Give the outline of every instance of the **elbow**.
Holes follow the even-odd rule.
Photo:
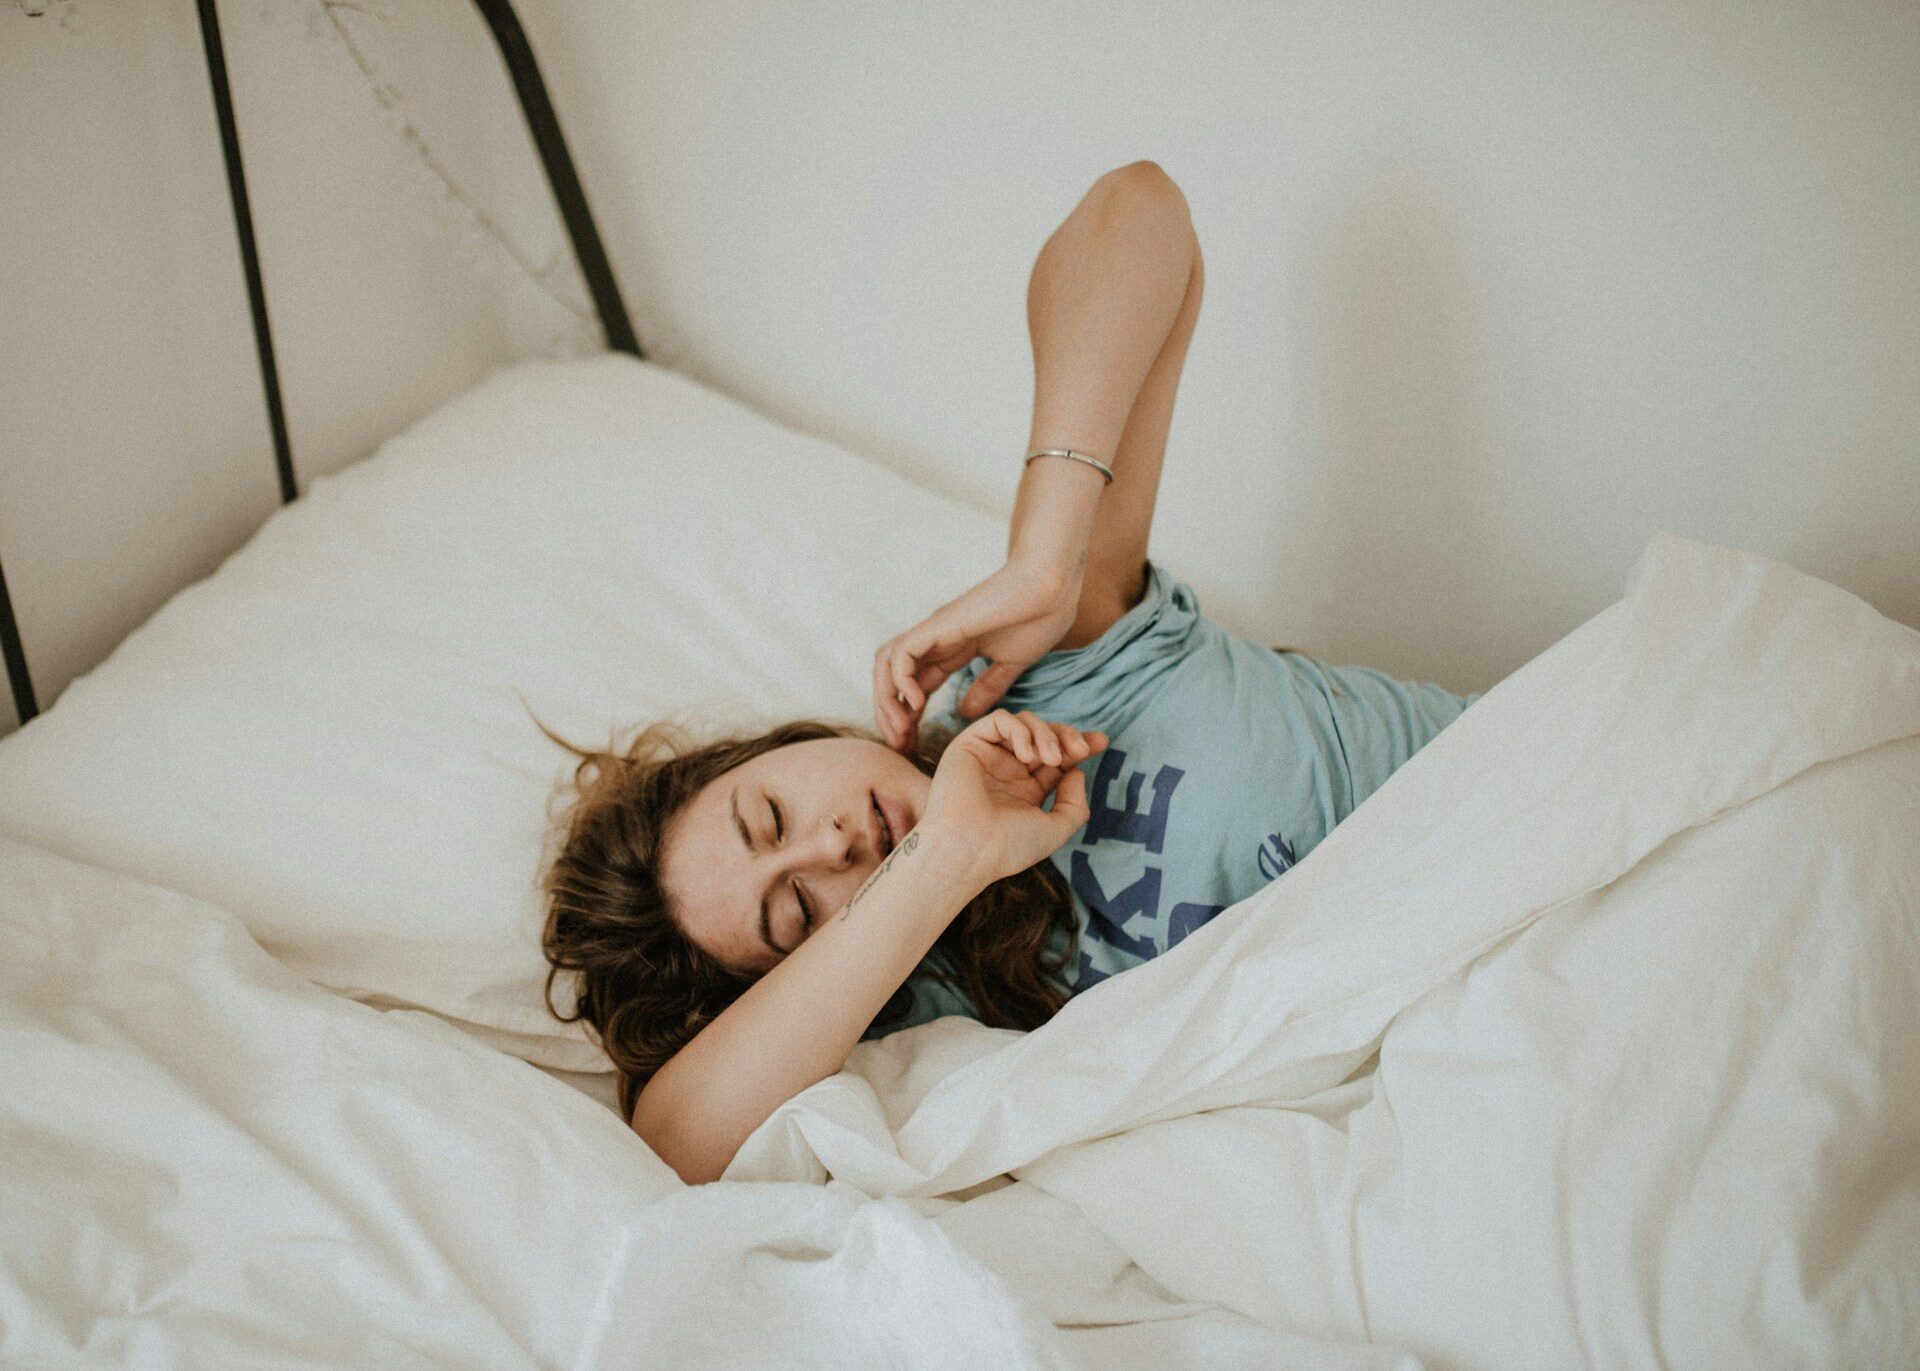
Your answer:
[[[1176,181],[1156,162],[1143,159],[1112,169],[1099,178],[1099,182],[1113,193],[1129,202],[1141,202],[1187,217],[1189,212],[1186,198]]]
[[[1121,223],[1148,233],[1174,253],[1188,252],[1197,239],[1187,199],[1172,178],[1154,161],[1140,160],[1115,168],[1098,179],[1086,198],[1098,222],[1109,225]]]
[[[676,1126],[672,1113],[661,1108],[658,1101],[650,1102],[644,1090],[635,1105],[630,1125],[635,1134],[688,1185],[699,1185],[719,1180],[732,1160],[735,1149],[720,1146],[683,1126]]]
[[[1145,189],[1179,189],[1170,175],[1157,163],[1149,159],[1140,159],[1110,170],[1101,179],[1132,185]]]
[[[668,1159],[668,1164],[687,1186],[696,1186],[718,1181],[722,1178],[731,1157],[716,1162],[703,1158]]]

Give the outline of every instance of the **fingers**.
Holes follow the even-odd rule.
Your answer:
[[[999,730],[1001,738],[1019,761],[1030,768],[1040,765],[1041,761],[1035,749],[1034,731],[1029,721],[1034,717],[1029,713],[1014,714],[1001,711],[995,716],[1000,720]]]
[[[1077,768],[1067,770],[1055,790],[1051,814],[1066,836],[1086,825],[1091,816],[1088,799],[1085,773]]]
[[[1035,756],[1048,767],[1062,769],[1072,767],[1105,747],[1105,735],[1098,733],[1087,734],[1068,724],[1049,721],[1024,710],[1015,717],[1026,726]]]
[[[903,640],[889,657],[889,677],[898,697],[915,718],[924,708],[926,696],[914,679],[916,660],[920,652],[912,640]]]
[[[889,745],[901,751],[909,747],[930,693],[951,673],[939,663],[921,666],[918,659],[937,645],[914,633],[897,636],[876,651],[873,667],[874,715],[877,729]]]
[[[933,692],[951,675],[953,668],[942,663],[929,661],[921,664],[915,672],[913,679],[925,697],[930,698]]]
[[[890,685],[891,675],[889,657],[893,644],[891,640],[876,650],[872,670],[872,686],[876,729],[891,746],[898,746],[897,739],[902,732],[903,712]]]
[[[1036,778],[1049,787],[1062,771],[1072,768],[1107,745],[1106,736],[1098,731],[1084,733],[1071,725],[1046,720],[1029,711],[1014,713],[1000,709],[979,721],[984,729],[1003,744],[1021,763],[1036,771]]]
[[[1064,766],[1064,755],[1061,736],[1056,732],[1056,726],[1029,711],[1023,711],[1017,716],[1026,727],[1032,747],[1039,761],[1050,767],[1058,768]]]
[[[996,661],[983,670],[966,692],[960,703],[958,712],[963,720],[979,719],[994,707],[1024,670],[1021,663]]]

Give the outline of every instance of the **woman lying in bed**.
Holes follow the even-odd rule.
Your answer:
[[[620,1073],[620,1103],[638,1133],[690,1183],[719,1177],[744,1139],[790,1097],[841,1068],[855,1042],[952,1013],[1023,1030],[1041,1025],[1074,993],[1155,956],[1286,870],[1475,698],[1256,645],[1203,618],[1193,592],[1147,559],[1147,542],[1178,381],[1204,291],[1201,253],[1181,190],[1155,163],[1139,161],[1103,175],[1041,249],[1028,289],[1036,379],[1030,454],[1014,505],[1006,565],[875,654],[875,732],[806,720],[761,735],[690,747],[649,729],[622,755],[582,751],[566,841],[546,877],[549,911],[543,946],[554,970],[580,973],[577,1014],[595,1027]],[[930,695],[957,673],[958,712],[920,723]]]

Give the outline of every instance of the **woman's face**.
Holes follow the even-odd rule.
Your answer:
[[[908,758],[880,743],[860,738],[827,738],[783,745],[739,765],[705,785],[670,823],[661,850],[661,881],[670,905],[690,938],[721,961],[740,970],[767,971],[842,908],[923,813],[932,782]]]

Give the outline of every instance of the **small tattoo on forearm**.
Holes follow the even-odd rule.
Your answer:
[[[849,901],[837,917],[836,921],[844,920],[863,896],[890,868],[896,859],[912,851],[917,847],[920,837],[919,832],[909,832],[899,845],[875,871]]]

